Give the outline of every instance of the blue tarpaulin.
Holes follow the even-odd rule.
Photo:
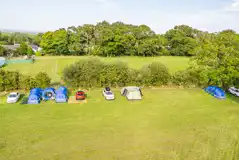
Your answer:
[[[225,93],[225,91],[223,89],[216,86],[208,86],[205,90],[206,92],[219,99],[225,99],[226,98]]]
[[[54,100],[55,98],[55,89],[53,88],[47,88],[42,92],[42,96],[43,100],[47,101],[48,100]]]
[[[41,100],[42,96],[42,89],[38,88],[35,88],[31,90],[30,93],[30,94],[28,98],[28,104],[39,104]]]
[[[64,103],[68,101],[68,93],[67,88],[62,86],[63,87],[59,87],[56,91],[56,95],[55,100],[57,103]]]

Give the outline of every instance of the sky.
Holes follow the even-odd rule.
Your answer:
[[[163,33],[177,25],[185,24],[203,30],[211,32],[215,32],[226,29],[232,29],[239,32],[239,0],[0,0],[0,29],[7,29],[42,32],[62,28],[66,28],[73,25],[77,26],[85,24],[95,24],[104,20],[111,22],[119,21],[136,25],[145,24],[152,28],[156,33]]]

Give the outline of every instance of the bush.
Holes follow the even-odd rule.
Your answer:
[[[6,91],[13,90],[24,89],[28,90],[37,87],[44,88],[49,86],[51,80],[50,80],[49,76],[45,73],[40,72],[42,73],[37,74],[35,78],[30,76],[27,76],[23,75],[18,72],[12,72],[8,71],[0,70],[0,91]]]
[[[35,76],[36,86],[40,88],[44,88],[49,87],[50,83],[51,83],[51,79],[50,78],[47,74],[43,72],[40,72]]]
[[[167,67],[161,63],[159,62],[154,62],[149,65],[142,67],[139,74],[141,74],[143,79],[142,81],[144,85],[149,85],[156,86],[165,85],[169,82],[170,78],[170,74]]]
[[[21,81],[20,85],[21,89],[29,90],[37,87],[37,83],[35,78],[30,76],[21,76]]]
[[[122,61],[118,61],[118,62],[110,64],[104,64],[102,70],[101,68],[100,77],[100,85],[103,86],[125,86],[129,81],[130,76],[129,73],[130,73],[129,68],[126,63],[120,62]]]
[[[180,71],[175,73],[172,78],[172,83],[176,85],[188,87],[194,86],[193,87],[199,86],[200,87],[205,87],[209,84],[208,83],[207,77],[202,76],[204,75],[202,71],[201,70],[197,70],[190,68],[187,69],[183,71]]]
[[[100,73],[103,67],[103,65],[99,59],[91,58],[89,59],[87,59],[79,61],[72,65],[64,69],[63,74],[63,80],[69,85],[73,87],[91,87],[99,85]]]
[[[18,72],[12,72],[0,70],[0,91],[5,91],[19,89],[20,83],[20,78],[21,74]]]

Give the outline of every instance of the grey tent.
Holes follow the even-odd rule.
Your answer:
[[[124,87],[121,91],[121,95],[124,96],[129,100],[142,100],[142,92],[140,88],[135,86],[131,86],[127,87]]]

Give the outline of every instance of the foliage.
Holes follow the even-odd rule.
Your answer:
[[[73,55],[86,55],[111,56],[109,57],[116,56],[131,55],[142,56],[146,56],[169,55],[165,46],[167,41],[165,37],[155,34],[148,26],[144,25],[138,26],[125,24],[121,22],[116,22],[111,24],[105,21],[102,22],[95,25],[86,24],[86,25],[76,27],[72,26],[66,29],[60,29],[53,32],[47,32],[43,34],[41,42],[41,46],[46,54],[50,54],[57,55],[64,55],[68,54]]]
[[[103,66],[103,65],[98,59],[92,58],[90,59],[88,59],[80,61],[70,66],[65,68],[63,72],[63,80],[69,85],[73,87],[92,87],[97,85],[99,81],[100,76],[100,72]]]
[[[205,80],[207,85],[217,85],[226,89],[231,86],[235,85],[237,79],[239,79],[239,52],[237,48],[238,40],[238,35],[233,32],[224,32],[213,35],[211,35],[211,39],[209,40],[205,40],[204,38],[204,42],[200,46],[195,49],[195,53],[196,55],[193,60],[193,62],[191,66],[196,70],[200,70],[199,74],[200,79],[201,79]]]
[[[12,72],[13,71],[5,71],[1,69],[0,72],[0,91],[6,91],[13,90],[24,89],[28,90],[37,87],[45,88],[45,87],[49,86],[51,80],[50,79],[46,73],[42,73],[42,72],[36,75],[36,77],[34,77],[23,75],[16,71]]]
[[[47,74],[43,72],[39,72],[35,77],[37,87],[41,88],[45,88],[49,86],[51,82],[51,80],[49,76]]]
[[[144,85],[149,85],[156,86],[165,85],[169,82],[170,78],[170,74],[167,67],[161,63],[159,62],[154,62],[152,63],[142,68],[141,67],[140,73],[142,76],[143,81],[142,79]]]
[[[24,43],[21,43],[19,48],[17,48],[16,53],[18,53],[20,55],[30,55],[28,56],[33,55],[35,54],[32,48],[31,49],[31,45],[30,47],[27,43],[23,42]]]
[[[117,61],[116,63],[106,64],[104,64],[102,70],[101,68],[100,77],[100,85],[103,86],[125,86],[129,81],[130,76],[129,73],[129,69],[126,63],[120,62],[122,61]]]
[[[132,69],[129,68],[126,63],[118,61],[114,63],[103,63],[97,59],[85,59],[74,64],[64,69],[63,74],[63,80],[69,85],[73,87],[89,87],[102,86],[100,87],[107,86],[115,86],[113,87],[119,86],[121,87],[129,84],[148,85],[152,85],[157,86],[169,83],[170,75],[167,68],[163,64],[159,63],[153,63],[146,67],[140,70]]]
[[[6,49],[0,45],[0,56],[6,56]]]

